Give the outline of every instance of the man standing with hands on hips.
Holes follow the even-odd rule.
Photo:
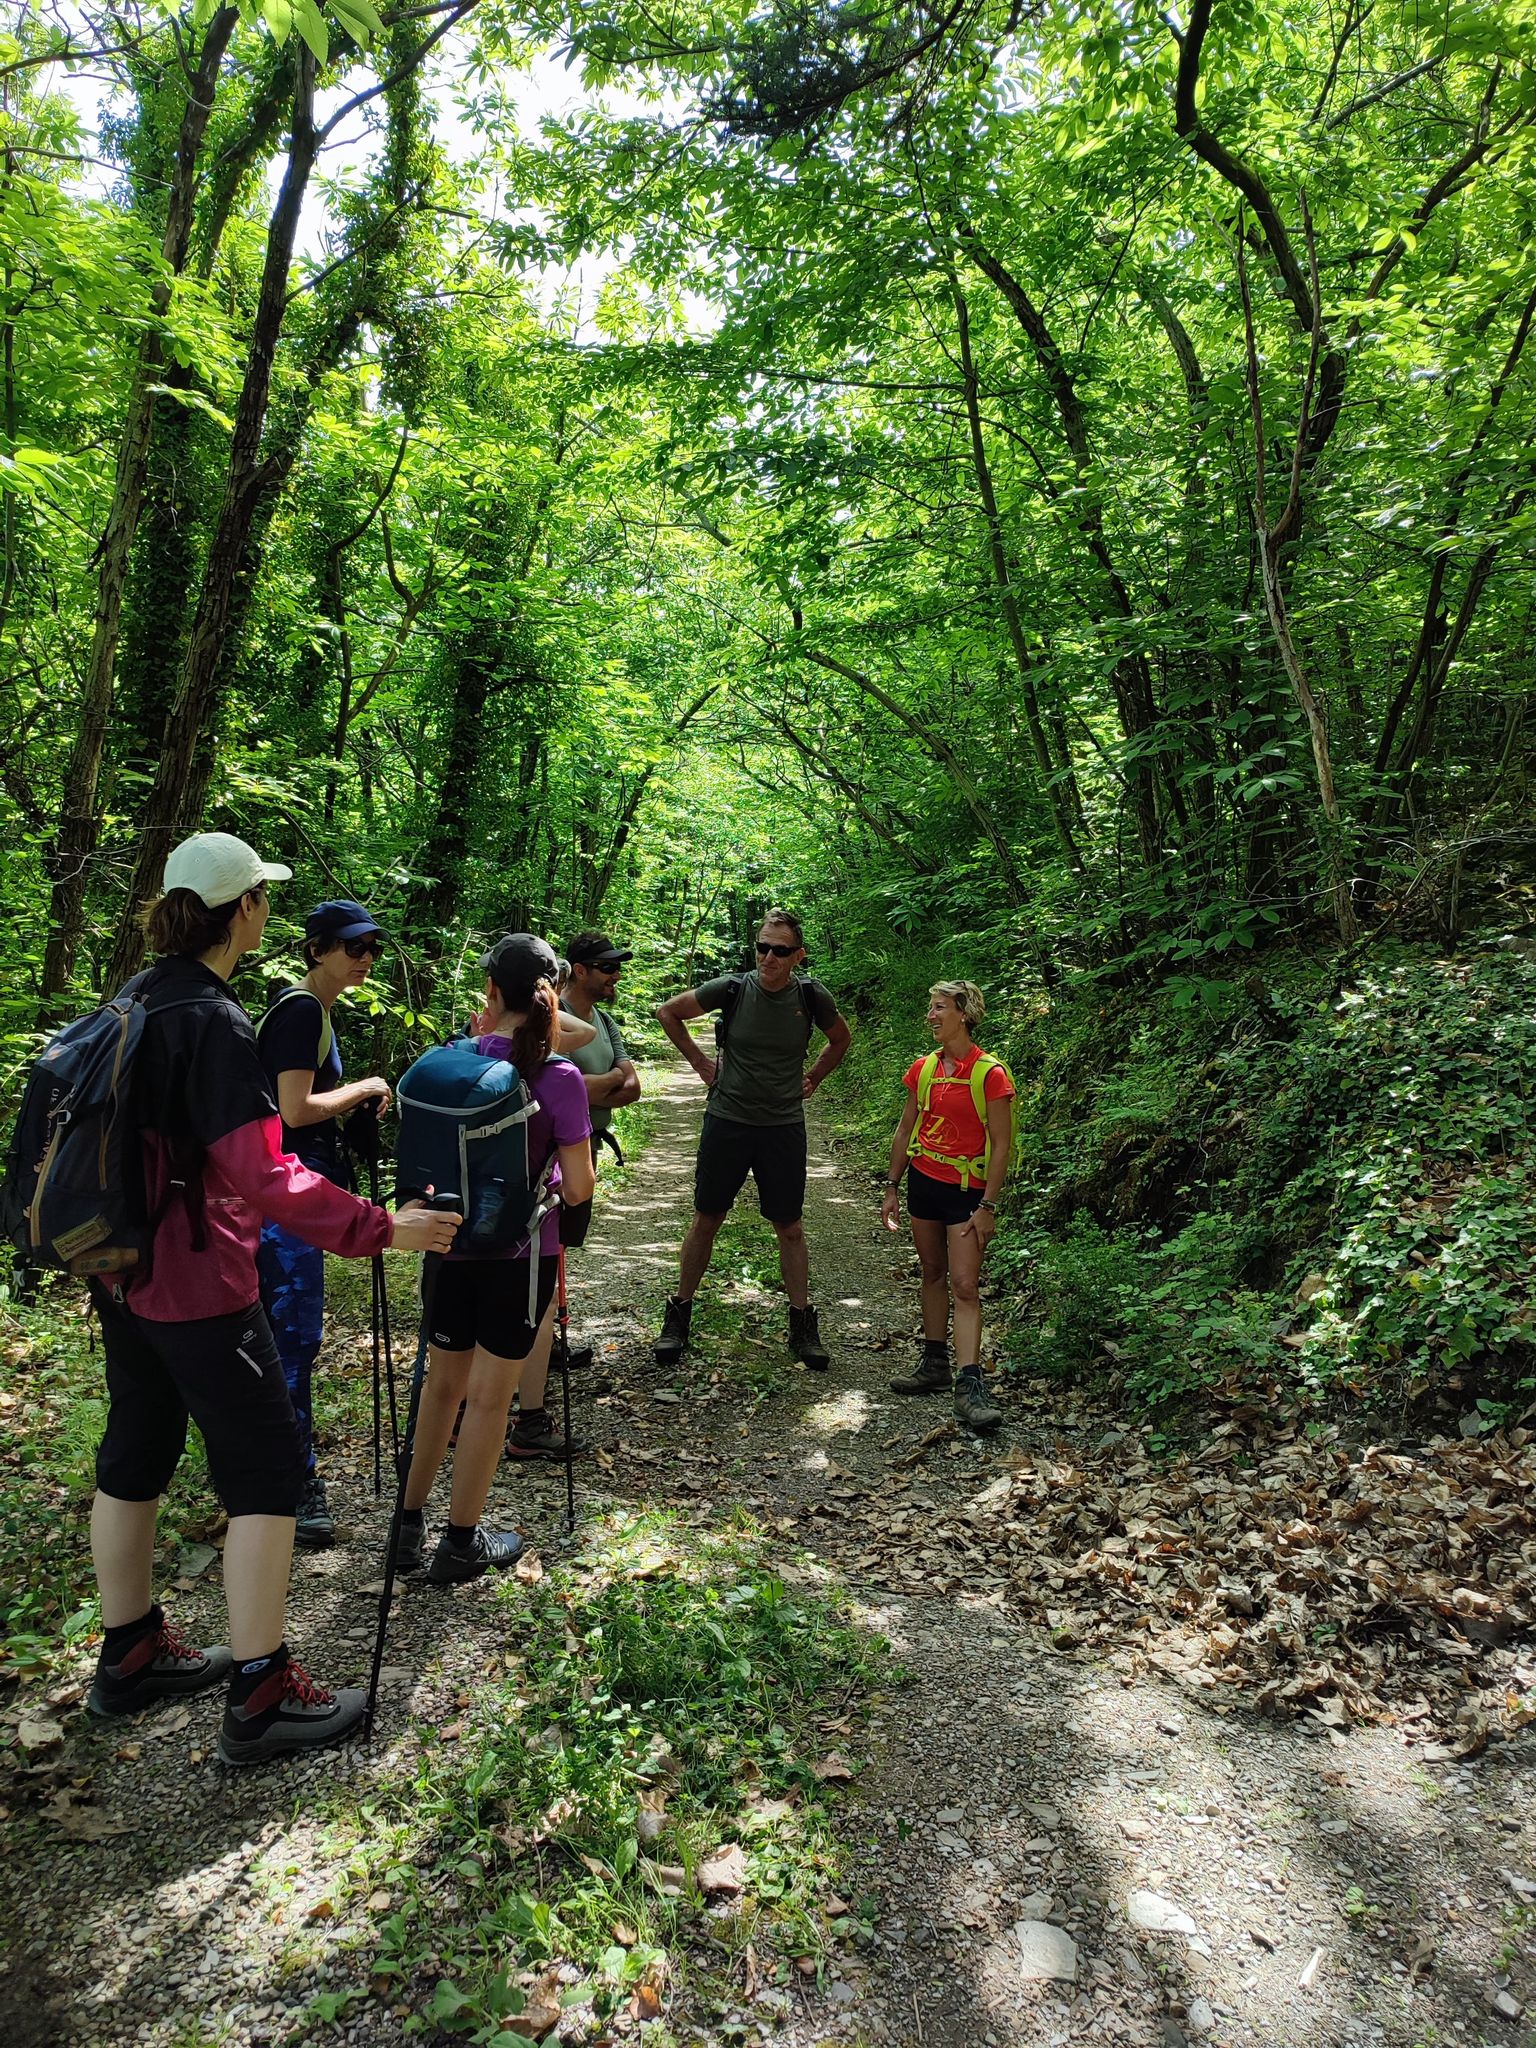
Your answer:
[[[809,1295],[808,1256],[802,1217],[808,1164],[804,1103],[846,1056],[852,1032],[823,985],[795,973],[805,956],[802,926],[788,910],[768,909],[757,935],[755,971],[713,978],[662,1003],[656,1015],[672,1044],[705,1082],[709,1093],[696,1167],[695,1214],[681,1250],[679,1288],[669,1300],[655,1354],[658,1363],[675,1364],[687,1349],[694,1295],[710,1261],[716,1237],[750,1173],[756,1181],[760,1210],[777,1235],[781,1273],[789,1302],[789,1347],[810,1371],[825,1371],[829,1363]],[[710,1058],[687,1029],[687,1022],[718,1011],[716,1058]],[[810,1038],[818,1028],[827,1040],[817,1061],[806,1069]]]

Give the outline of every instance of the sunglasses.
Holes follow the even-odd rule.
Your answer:
[[[380,938],[369,934],[360,937],[344,941],[344,950],[349,958],[355,960],[378,957],[384,949],[384,941]]]
[[[760,941],[755,944],[758,957],[771,956],[782,959],[792,958],[800,949],[794,945],[784,945]]]

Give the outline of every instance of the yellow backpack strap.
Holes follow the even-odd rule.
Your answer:
[[[933,1085],[937,1077],[942,1055],[938,1051],[925,1056],[918,1078],[917,1090],[919,1110],[926,1115],[930,1107]]]

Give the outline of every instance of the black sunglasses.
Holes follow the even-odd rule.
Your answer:
[[[759,957],[771,955],[777,958],[785,959],[793,957],[796,952],[800,950],[797,945],[784,945],[758,941],[755,946]]]
[[[365,957],[376,958],[383,952],[385,943],[379,935],[365,935],[344,941],[344,949],[348,957],[354,960],[360,960]]]

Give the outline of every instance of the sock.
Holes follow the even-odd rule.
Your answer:
[[[289,1651],[285,1641],[267,1656],[242,1661],[237,1664],[230,1680],[230,1700],[236,1704],[243,1703],[275,1667],[286,1665],[289,1660]]]
[[[424,1509],[411,1509],[407,1508],[402,1511],[402,1528],[417,1530],[424,1528]]]
[[[526,1430],[530,1434],[540,1434],[546,1424],[546,1411],[542,1406],[535,1409],[521,1409],[518,1416],[517,1430]]]
[[[123,1653],[145,1634],[161,1626],[164,1612],[158,1605],[152,1605],[143,1618],[130,1623],[110,1626],[105,1629],[102,1656],[103,1661],[109,1665],[118,1663]]]
[[[963,1378],[973,1378],[979,1383],[983,1374],[979,1363],[960,1367],[958,1377]]]
[[[449,1547],[458,1552],[468,1552],[472,1546],[478,1525],[456,1525],[451,1520],[446,1524],[445,1537]]]
[[[947,1339],[924,1338],[924,1352],[927,1357],[947,1360],[948,1352]]]

